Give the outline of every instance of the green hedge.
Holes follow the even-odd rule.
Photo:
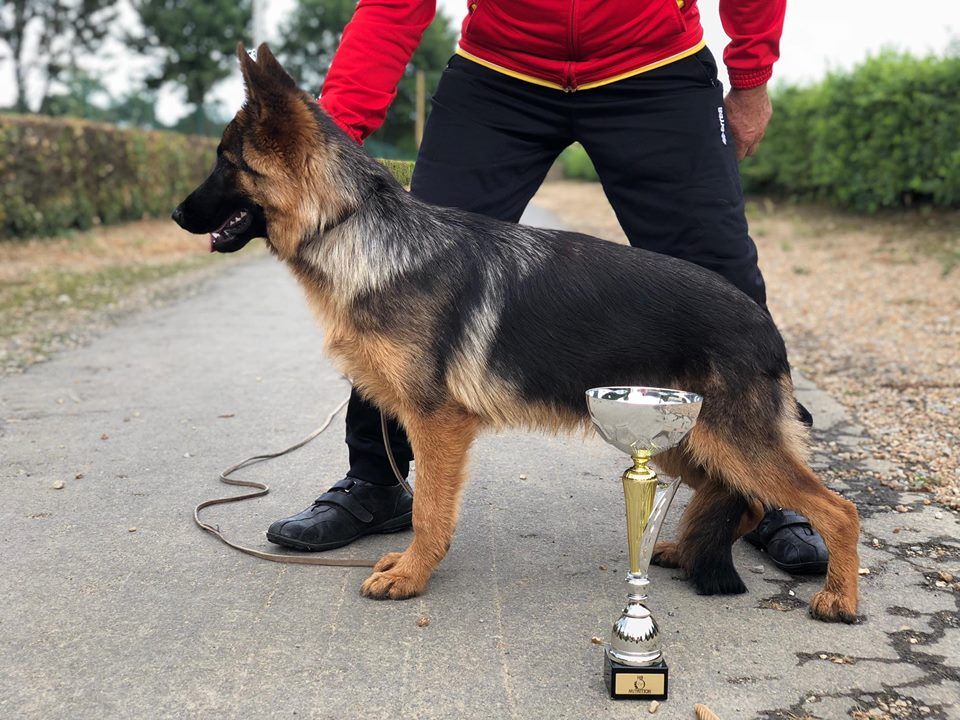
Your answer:
[[[167,132],[124,129],[112,125],[67,119],[54,119],[38,116],[0,114],[0,240],[21,237],[54,235],[65,231],[88,228],[97,223],[107,224],[150,217],[163,217],[206,176],[213,164],[218,139]],[[413,164],[405,161],[383,161],[402,184],[409,185]]]
[[[560,156],[560,161],[564,177],[568,179],[595,181],[599,179],[594,166],[591,160],[582,146],[578,143],[574,143],[565,149]]]
[[[32,116],[0,115],[0,238],[50,235],[73,229],[86,229],[98,222],[106,224],[152,216],[164,216],[210,171],[217,143],[216,139],[188,136],[167,132],[128,130],[105,124]]]
[[[743,163],[741,171],[746,192],[779,194],[804,199],[824,200],[851,209],[870,211],[922,202],[945,206],[960,206],[960,57],[918,58],[887,52],[869,60],[850,71],[834,73],[815,86],[782,88],[773,94],[774,116],[757,155]]]
[[[412,177],[414,165],[413,161],[400,160],[380,159],[380,161],[394,176],[404,187],[409,187]]]

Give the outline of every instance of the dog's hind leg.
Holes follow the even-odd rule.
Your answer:
[[[688,437],[688,448],[696,461],[702,464],[710,475],[720,478],[732,490],[768,506],[790,508],[806,516],[824,539],[829,553],[828,569],[825,587],[810,599],[811,615],[820,620],[855,622],[858,600],[858,553],[859,523],[857,510],[852,503],[826,488],[806,464],[792,439],[803,433],[798,422],[792,415],[784,414],[774,441],[757,439],[753,442],[731,440],[734,433],[713,427],[707,423],[699,423]]]
[[[744,593],[746,589],[733,563],[732,546],[735,541],[759,522],[762,512],[757,504],[706,475],[701,467],[692,464],[678,449],[658,463],[670,474],[679,476],[696,490],[682,517],[677,541],[657,543],[653,562],[661,566],[683,568],[700,595]]]
[[[419,594],[424,590],[431,575],[448,550],[456,524],[461,492],[465,478],[465,465],[467,454],[479,428],[479,420],[455,406],[446,406],[427,415],[410,414],[401,417],[413,449],[417,467],[413,507],[414,537],[405,552],[387,554],[375,565],[373,574],[366,579],[361,588],[362,595],[378,599],[405,599]]]
[[[702,470],[691,465],[688,460],[678,448],[672,448],[655,456],[654,462],[661,474],[673,477],[680,477],[683,482],[695,491],[699,488],[703,477]],[[678,540],[670,541],[660,540],[655,544],[651,563],[660,567],[684,569],[681,544],[683,521],[681,519],[681,527]],[[687,510],[683,511],[685,518]]]
[[[745,593],[746,589],[733,563],[732,547],[739,534],[743,516],[750,510],[751,503],[740,494],[732,491],[721,484],[716,482],[705,484],[696,492],[683,517],[679,542],[681,562],[698,594],[704,595]]]

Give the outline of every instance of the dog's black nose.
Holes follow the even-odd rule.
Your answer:
[[[183,215],[182,206],[177,206],[179,207],[175,208],[171,215],[171,217],[176,223],[182,227],[183,223]]]

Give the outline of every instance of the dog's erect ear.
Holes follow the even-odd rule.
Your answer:
[[[283,115],[288,111],[291,98],[296,96],[299,91],[296,83],[275,58],[267,45],[262,43],[257,52],[256,61],[247,53],[242,43],[238,43],[237,53],[246,90],[247,104],[254,113],[262,118],[269,114]]]
[[[246,90],[246,103],[243,110],[244,116],[261,135],[262,145],[269,145],[276,152],[289,157],[297,157],[311,145],[311,136],[316,132],[316,121],[310,109],[312,102],[304,103],[305,94],[301,92],[295,82],[285,71],[265,44],[260,45],[256,60],[248,54],[242,43],[237,44],[237,54]]]
[[[237,56],[240,64],[241,72],[244,82],[247,100],[250,104],[254,104],[258,101],[257,92],[262,83],[262,71],[256,62],[248,53],[242,42],[238,42],[236,49]]]
[[[270,49],[267,43],[261,43],[256,53],[257,63],[264,73],[273,81],[284,87],[294,90],[298,87],[294,80],[277,60]]]

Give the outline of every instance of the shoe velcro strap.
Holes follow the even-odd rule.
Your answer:
[[[812,526],[807,518],[792,510],[783,510],[779,517],[766,523],[762,522],[756,532],[762,538],[764,542],[768,542],[776,533],[785,528],[795,526],[805,527],[812,530]]]
[[[318,498],[315,502],[321,504],[335,505],[343,508],[349,512],[358,520],[364,523],[370,523],[374,517],[372,513],[362,505],[360,501],[348,490],[337,489],[325,493]]]
[[[328,492],[339,489],[348,491],[358,484],[358,480],[348,475],[343,478],[331,486]]]

